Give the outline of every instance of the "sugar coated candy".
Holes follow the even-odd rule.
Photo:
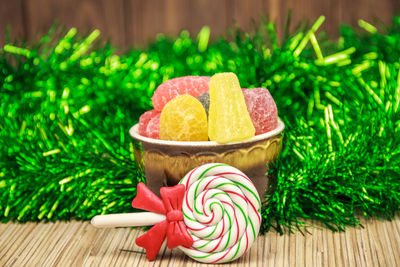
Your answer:
[[[209,96],[209,92],[206,92],[197,97],[197,101],[198,99],[203,106],[206,112],[206,113],[208,117],[209,107],[210,98]]]
[[[159,112],[155,110],[149,110],[142,114],[139,119],[139,124],[138,131],[140,135],[148,137],[147,136],[147,127],[151,119],[152,119],[160,113],[161,112]]]
[[[208,141],[207,124],[207,118],[206,113],[201,103],[194,97],[190,95],[180,95],[168,102],[164,107],[161,113],[160,122],[160,139],[166,140],[185,141]]]
[[[152,102],[155,110],[162,111],[163,107],[171,100],[176,97],[180,95],[187,94],[192,96],[197,97],[201,94],[209,90],[208,86],[210,77],[206,76],[186,76],[168,80],[158,86],[154,93],[152,97]]]
[[[255,128],[255,133],[256,135],[264,133],[272,130],[276,128],[278,122],[277,111],[277,107],[270,93],[267,89],[263,88],[256,88],[252,89],[248,89],[243,91],[243,93],[247,107],[249,113]]]
[[[146,130],[146,136],[150,138],[159,139],[160,139],[159,135],[160,127],[160,117],[161,113],[158,112],[149,122],[147,125]]]
[[[225,143],[247,139],[253,137],[255,134],[255,129],[246,106],[242,90],[237,77],[234,73],[219,73],[211,77],[209,84],[210,103],[208,132],[210,140],[221,143]]]

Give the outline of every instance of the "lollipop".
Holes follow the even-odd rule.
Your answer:
[[[132,203],[133,207],[147,210],[152,212],[95,216],[91,222],[96,227],[109,227],[155,225],[145,234],[136,239],[137,244],[145,248],[148,259],[153,260],[156,256],[163,242],[167,236],[167,247],[172,248],[177,247],[190,257],[198,261],[208,263],[220,263],[232,261],[238,258],[248,250],[257,237],[261,223],[260,208],[260,198],[251,180],[239,170],[226,164],[212,163],[203,165],[192,170],[183,178],[179,184],[173,187],[165,187],[160,190],[161,199],[154,194],[142,183],[138,184],[137,196]]]

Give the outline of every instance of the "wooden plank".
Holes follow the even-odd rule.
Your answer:
[[[64,25],[68,28],[72,27],[76,27],[80,33],[92,32],[95,28],[100,30],[104,39],[110,39],[114,45],[120,46],[122,48],[126,47],[125,37],[124,0],[115,0],[111,1],[103,0],[59,0],[55,1],[43,0],[25,0],[25,8],[26,12],[25,17],[27,28],[26,37],[31,40],[46,33],[57,19],[60,25]]]
[[[157,33],[163,33],[164,28],[166,19],[165,14],[165,9],[166,1],[160,0],[148,0],[144,1],[140,0],[127,0],[126,8],[125,13],[127,42],[129,45],[136,44],[144,45],[150,41],[155,39]]]
[[[328,38],[333,39],[337,38],[339,35],[340,13],[339,9],[340,7],[336,1],[314,1],[310,3],[313,4],[315,9],[313,10],[312,17],[312,23],[314,23],[319,16],[324,15],[325,17],[325,21],[322,25],[320,29],[326,32]]]
[[[400,12],[400,6],[399,1],[393,0],[378,1],[370,0],[355,0],[350,3],[345,0],[339,0],[340,10],[340,24],[347,24],[355,26],[359,25],[358,24],[358,20],[361,19],[381,27],[382,22],[388,25],[391,21],[393,14]]]
[[[342,24],[357,25],[357,21],[360,19],[366,19],[369,15],[369,7],[366,0],[353,0],[351,5],[348,4],[348,1],[344,0],[339,0],[338,3],[340,6],[339,16],[341,25]]]
[[[304,0],[289,0],[283,2],[280,12],[280,16],[285,18],[290,9],[292,13],[291,25],[290,30],[294,31],[299,24],[311,26],[321,15],[325,15],[325,21],[319,29],[324,31],[331,37],[337,37],[338,35],[339,11],[339,7],[336,1],[326,1]],[[283,25],[284,21],[282,21],[282,27],[286,26]]]
[[[214,37],[226,34],[229,23],[232,19],[232,8],[230,0],[201,0],[199,1],[189,1],[190,3],[189,10],[192,10],[191,15],[188,19],[188,28],[193,34],[197,34],[204,25],[208,25],[211,29],[211,36]]]
[[[193,14],[195,11],[190,9],[190,1],[182,0],[170,0],[166,1],[164,10],[165,18],[164,26],[165,30],[163,31],[167,34],[171,34],[176,35],[183,30],[191,30],[189,27],[191,26],[193,18]]]
[[[24,37],[25,33],[24,28],[23,15],[23,11],[22,0],[1,0],[0,3],[0,48],[5,44],[5,39],[6,29],[8,25],[11,26],[10,36],[12,43],[16,39],[20,39]]]
[[[364,19],[373,24],[377,26],[381,26],[388,25],[391,23],[392,17],[395,13],[399,14],[400,10],[400,9],[396,8],[396,2],[400,2],[398,0],[377,1],[372,0],[368,0],[367,2],[368,4],[369,10],[368,14],[360,14],[360,18]]]
[[[226,32],[229,13],[227,6],[228,0],[201,0],[197,1],[175,0],[170,1],[154,0],[143,1],[137,0],[129,0],[127,6],[126,22],[128,31],[127,36],[128,43],[146,44],[156,39],[157,34],[162,33],[166,35],[177,35],[183,30],[188,30],[194,38],[204,25],[209,25],[211,28],[211,36],[218,36]]]
[[[259,16],[264,16],[268,14],[267,7],[264,5],[263,0],[244,1],[238,0],[234,0],[232,5],[232,9],[231,13],[233,14],[232,20],[236,24],[242,29],[247,32],[254,30],[253,26],[259,22]]]
[[[275,23],[282,22],[282,15],[281,17],[282,3],[284,1],[276,0],[263,0],[262,4],[263,6],[263,10],[264,10],[268,11],[265,14],[269,16],[272,22],[277,22]]]

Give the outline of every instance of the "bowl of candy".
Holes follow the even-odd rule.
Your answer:
[[[271,183],[271,179],[267,174],[269,165],[276,160],[281,148],[284,123],[278,119],[276,105],[269,91],[263,88],[242,89],[235,74],[231,73],[218,73],[211,77],[201,76],[189,76],[172,79],[161,84],[156,90],[152,98],[154,109],[146,112],[140,117],[139,122],[130,129],[130,134],[133,139],[135,162],[145,172],[147,186],[158,195],[160,187],[176,185],[186,173],[196,167],[208,163],[224,163],[235,167],[244,172],[254,183],[260,196],[264,196]]]

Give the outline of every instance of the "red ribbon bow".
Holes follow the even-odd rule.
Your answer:
[[[167,246],[171,249],[178,246],[191,247],[193,244],[193,239],[189,234],[183,221],[183,214],[181,210],[185,191],[185,186],[181,184],[171,187],[162,187],[160,190],[161,199],[146,187],[145,183],[139,183],[137,187],[137,196],[132,200],[132,207],[166,215],[166,219],[152,227],[148,232],[136,239],[136,244],[141,247],[145,248],[147,257],[150,261],[154,259],[161,247],[166,236],[167,238]]]

